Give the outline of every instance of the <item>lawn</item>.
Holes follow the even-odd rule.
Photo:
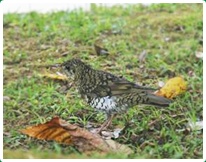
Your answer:
[[[76,10],[69,12],[59,12],[43,14],[33,12],[22,14],[11,13],[3,15],[3,27],[4,37],[3,60],[4,64],[3,69],[4,80],[3,84],[4,106],[3,114],[4,118],[3,138],[4,158],[131,158],[203,158],[203,130],[194,130],[188,129],[188,122],[195,122],[203,120],[203,60],[196,55],[203,52],[203,4],[154,4],[147,7],[139,5],[119,6],[108,8],[97,6],[93,4],[90,11]],[[135,152],[129,155],[123,154],[101,154],[95,153],[87,155],[83,152],[79,152],[75,147],[65,145],[50,141],[42,141],[34,139],[20,133],[20,129],[48,121],[54,116],[58,116],[71,123],[75,123],[83,127],[90,122],[100,126],[104,121],[104,115],[95,111],[82,100],[74,87],[68,87],[68,82],[46,78],[42,76],[46,71],[54,74],[60,69],[49,66],[64,62],[72,58],[79,58],[96,69],[103,70],[128,79],[139,84],[157,88],[160,81],[164,82],[175,76],[182,76],[187,82],[187,91],[173,99],[173,103],[170,107],[161,109],[153,106],[136,106],[128,110],[127,114],[120,114],[114,119],[110,129],[126,127],[120,137],[114,140],[129,147]],[[109,54],[97,54],[93,45],[97,45],[108,50]]]

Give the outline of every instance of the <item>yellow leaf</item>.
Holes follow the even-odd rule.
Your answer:
[[[166,83],[160,90],[155,93],[157,95],[162,96],[167,98],[171,98],[169,99],[173,98],[186,91],[186,89],[187,85],[185,80],[181,77],[176,77],[169,79]]]

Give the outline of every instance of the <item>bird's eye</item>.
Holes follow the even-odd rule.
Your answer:
[[[74,68],[70,66],[66,66],[66,70],[72,74],[76,73],[75,72],[75,69]]]
[[[64,69],[70,71],[70,67],[69,66],[65,66]]]

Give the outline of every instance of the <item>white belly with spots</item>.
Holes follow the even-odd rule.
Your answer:
[[[116,109],[117,107],[116,100],[115,102],[116,98],[115,97],[111,97],[107,96],[106,97],[98,98],[93,99],[91,103],[90,104],[91,106],[97,109],[102,110],[109,110]]]
[[[101,111],[108,112],[117,112],[124,111],[126,109],[127,105],[125,104],[126,105],[121,105],[121,106],[117,104],[117,100],[119,100],[115,97],[106,96],[106,97],[99,98],[95,98],[90,102],[90,106]]]

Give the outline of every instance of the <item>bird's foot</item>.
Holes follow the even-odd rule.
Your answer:
[[[103,130],[107,130],[105,129],[110,126],[113,118],[114,116],[115,115],[110,115],[112,116],[108,116],[110,117],[102,124],[100,128],[95,129],[95,131],[91,131],[96,134],[102,135],[101,131],[102,133]]]

